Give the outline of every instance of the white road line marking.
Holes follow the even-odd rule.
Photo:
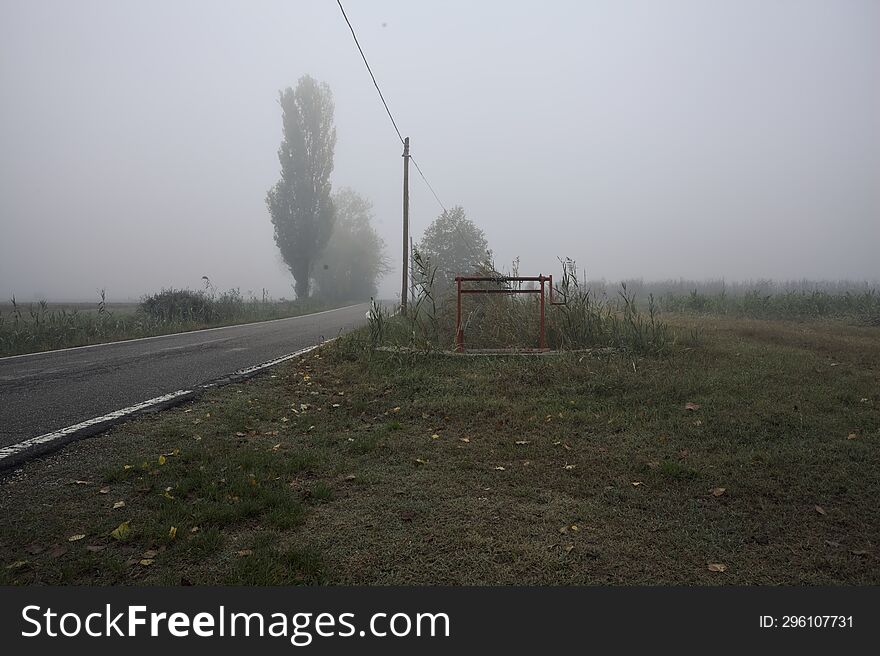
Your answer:
[[[16,455],[32,447],[51,442],[60,439],[85,428],[110,420],[118,419],[155,405],[174,399],[183,395],[191,393],[191,390],[179,390],[104,415],[90,419],[62,429],[48,433],[8,446],[0,448],[0,460]]]
[[[269,324],[277,322],[304,319],[328,313],[341,311],[362,305],[366,303],[358,303],[348,306],[302,315],[271,320],[232,325],[175,333],[123,340],[45,351],[0,357],[0,362],[13,359],[37,356],[69,351],[110,346],[185,335],[190,335],[226,329]]]
[[[58,440],[91,426],[107,421],[119,419],[143,410],[191,393],[193,390],[179,390],[97,417],[93,418],[65,428],[22,441],[15,444],[0,448],[0,465],[4,459],[17,455],[30,448]],[[235,371],[232,376],[248,375],[281,363],[314,350],[334,340],[333,338],[320,343],[254,366]],[[217,386],[209,383],[201,386],[204,390]]]

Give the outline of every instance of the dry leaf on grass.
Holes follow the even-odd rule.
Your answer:
[[[719,497],[725,494],[726,490],[726,488],[722,487],[717,487],[710,489],[710,494],[711,492],[712,496]]]
[[[85,536],[84,534],[76,534],[69,537],[68,536],[68,541],[71,542],[82,540]]]
[[[127,540],[131,533],[130,524],[129,520],[121,523],[118,527],[111,532],[110,536],[117,540],[123,541]]]
[[[493,470],[500,471],[505,471],[505,467],[501,466],[497,466],[493,468],[495,469]]]
[[[172,540],[176,538],[177,532],[177,527],[175,526],[171,526],[169,530],[169,538],[172,539]]]
[[[124,507],[126,505],[124,500],[116,501],[113,505],[113,509],[116,509]]]
[[[525,445],[529,444],[529,441],[525,440],[519,440],[515,442],[518,445]]]
[[[695,411],[699,410],[701,406],[698,404],[691,402],[689,402],[685,404],[684,409],[687,411]]]
[[[110,490],[110,486],[104,486],[98,490],[99,494],[108,494]]]
[[[253,555],[253,550],[251,549],[242,549],[237,552],[237,556],[244,557]]]
[[[153,564],[154,560],[152,559],[141,559],[139,562],[140,565],[145,566],[149,566]]]
[[[722,563],[708,563],[707,566],[708,571],[715,572],[724,572],[727,570],[727,566]]]
[[[821,515],[825,515],[827,513],[826,512],[823,507],[819,506],[820,505],[815,505],[814,508],[815,512],[816,512]]]

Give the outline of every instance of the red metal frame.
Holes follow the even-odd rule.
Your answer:
[[[493,277],[463,276],[456,277],[457,293],[456,344],[455,352],[464,352],[464,343],[461,310],[461,300],[462,294],[508,294],[529,293],[540,294],[540,319],[539,350],[547,350],[545,344],[545,283],[549,283],[549,302],[554,305],[563,304],[554,302],[552,276],[539,275],[528,277],[499,276]],[[462,282],[492,282],[496,283],[523,282],[539,282],[539,289],[502,288],[482,289],[462,289]]]

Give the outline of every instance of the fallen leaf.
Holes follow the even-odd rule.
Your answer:
[[[124,541],[128,539],[131,533],[130,524],[129,520],[121,523],[118,527],[111,532],[110,536],[117,540]]]
[[[108,494],[110,490],[110,486],[105,486],[101,488],[98,490],[99,494]]]
[[[191,528],[191,533],[196,533],[201,529],[197,526],[195,526]]]
[[[850,433],[847,438],[849,440],[854,440],[858,437],[856,433]]]
[[[149,566],[153,564],[154,560],[152,559],[141,559],[139,562],[140,565],[145,566]]]
[[[158,459],[158,463],[159,465],[163,465],[166,463],[167,459],[165,455],[161,453]]]
[[[708,563],[707,566],[708,571],[715,572],[725,572],[727,568],[726,564],[720,563]]]
[[[81,540],[86,536],[83,534],[76,534],[71,536],[68,539],[69,542],[73,542]]]
[[[13,570],[20,569],[24,567],[29,563],[25,560],[18,560],[6,566],[6,570]]]
[[[243,557],[249,556],[253,555],[253,550],[249,549],[242,549],[244,550],[239,550],[237,553],[238,556]]]
[[[630,484],[632,484],[632,486],[637,487],[642,485],[642,481],[634,481]]]
[[[335,408],[339,408],[340,406],[340,404],[339,403],[335,403],[330,407]]]
[[[177,527],[175,526],[171,526],[169,530],[169,538],[171,539],[175,539],[177,534]]]
[[[356,475],[354,474],[348,474],[350,475],[346,475],[344,478],[345,481],[353,481],[356,479]]]
[[[698,411],[701,406],[698,404],[691,402],[689,402],[685,404],[684,409],[687,411]]]
[[[236,438],[237,437],[246,437],[246,433],[239,431],[235,433]]]
[[[463,438],[459,438],[460,441],[465,443],[469,443],[470,441],[470,439],[466,437],[461,437]]]
[[[722,487],[716,487],[711,489],[710,488],[710,492],[713,496],[718,497],[722,496],[726,492],[726,488]]]
[[[48,556],[53,559],[58,558],[65,554],[68,550],[66,546],[58,545],[54,545],[51,551],[48,552]]]
[[[146,550],[142,555],[142,558],[147,559],[154,559],[155,557],[158,553],[156,550]]]
[[[566,534],[569,530],[569,526],[566,525],[559,528],[558,531],[561,534]]]
[[[493,470],[500,471],[505,471],[505,467],[501,466],[497,466],[493,468],[495,469]]]
[[[826,512],[822,506],[816,505],[815,504],[814,509],[818,514],[822,515],[826,515]]]
[[[78,485],[90,485],[94,483],[92,481],[84,480],[74,480],[73,482]]]
[[[431,439],[437,440],[435,439],[440,439],[440,435],[436,433],[435,433],[431,435]]]
[[[113,509],[116,509],[124,507],[126,505],[124,500],[116,501],[113,505]]]
[[[390,411],[393,413],[397,413],[402,409],[398,406],[396,407],[395,407]]]
[[[576,465],[571,464],[567,464],[562,467],[566,470],[570,471],[575,469],[576,467]]]
[[[416,458],[415,461],[416,463],[424,465],[425,463],[426,465],[428,461],[425,459],[420,458]]]
[[[854,555],[860,556],[864,556],[869,554],[868,550],[860,549],[856,550],[852,550],[851,553]]]
[[[519,440],[515,442],[515,444],[520,445],[525,445],[529,444],[529,441],[525,440]]]
[[[566,554],[567,553],[571,553],[571,551],[573,551],[575,547],[575,545],[571,544],[565,547]]]

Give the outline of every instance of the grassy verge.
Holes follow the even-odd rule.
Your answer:
[[[293,583],[410,584],[879,584],[880,480],[876,473],[880,420],[880,337],[876,329],[825,323],[673,318],[674,327],[687,332],[699,324],[700,346],[674,349],[665,357],[562,355],[546,357],[459,357],[371,352],[362,332],[247,383],[216,390],[197,403],[115,428],[109,435],[80,442],[4,478],[0,498],[0,583],[262,584]],[[110,534],[122,524],[128,528],[118,540]]]

